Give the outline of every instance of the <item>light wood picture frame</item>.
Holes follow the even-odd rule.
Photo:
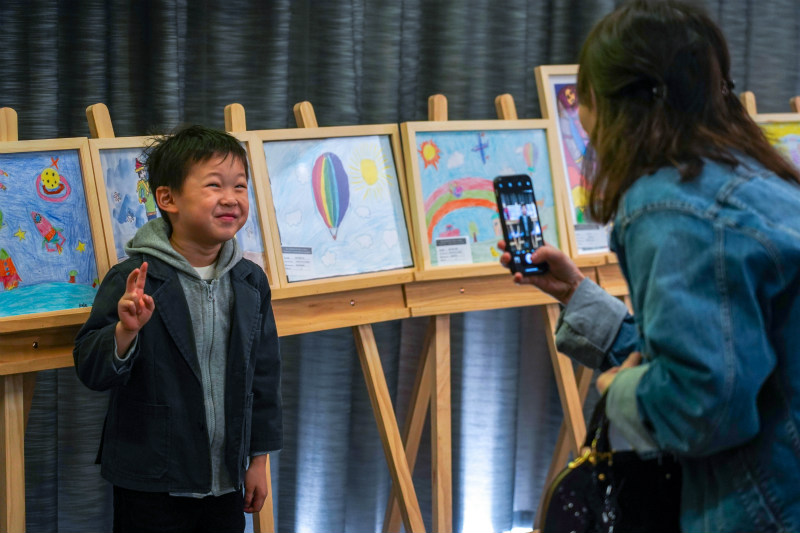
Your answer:
[[[397,124],[382,124],[250,131],[261,142],[270,226],[275,228],[273,239],[280,288],[272,294],[274,298],[296,297],[405,283],[413,280],[415,260],[409,228],[409,214],[399,130]]]
[[[48,140],[0,142],[0,285],[0,333],[56,326],[79,324],[86,320],[100,281],[109,268],[99,205],[95,188],[87,138],[65,138]]]
[[[563,249],[568,245],[563,229],[565,223],[561,207],[563,190],[553,176],[560,163],[557,157],[558,136],[551,120],[529,120],[437,121],[408,122],[401,124],[405,153],[414,237],[419,265],[415,277],[419,280],[428,280],[504,274],[509,271],[500,265],[497,242],[503,238],[492,181],[498,175],[527,174],[532,177],[537,204],[546,242]]]
[[[558,131],[562,173],[560,179],[566,192],[564,208],[568,224],[566,228],[569,240],[569,253],[579,266],[599,265],[608,262],[616,262],[616,255],[610,252],[608,239],[611,227],[594,222],[589,218],[587,204],[589,190],[582,172],[583,157],[588,146],[588,136],[581,126],[578,117],[578,99],[576,90],[578,70],[578,65],[543,65],[535,68],[535,72],[542,117],[553,120]]]
[[[108,252],[108,262],[111,266],[125,259],[124,244],[149,220],[160,216],[154,197],[147,181],[145,150],[154,141],[152,136],[89,139],[89,144],[101,214],[104,222],[104,231]],[[266,219],[263,198],[263,181],[255,177],[258,172],[253,165],[253,151],[260,148],[254,138],[246,133],[233,134],[241,142],[247,153],[250,168],[249,215],[244,227],[237,234],[237,240],[243,251],[244,257],[253,261],[264,269],[270,281],[270,286],[274,287],[273,280],[277,279],[269,232],[263,223]]]

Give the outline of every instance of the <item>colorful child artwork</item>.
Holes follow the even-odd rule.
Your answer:
[[[771,144],[777,148],[786,158],[797,167],[800,168],[800,121],[796,122],[766,122],[760,124]]]
[[[147,178],[146,159],[142,148],[104,148],[99,151],[109,215],[112,226],[116,257],[119,262],[127,257],[123,247],[146,222],[160,215]],[[237,234],[237,239],[244,252],[245,257],[264,267],[264,249],[259,222],[253,184],[249,188],[250,212],[244,227]]]
[[[578,99],[576,87],[576,75],[551,76],[550,81],[556,109],[555,116],[562,149],[562,157],[566,174],[567,195],[570,206],[570,220],[574,229],[578,253],[608,252],[608,228],[591,220],[588,213],[588,186],[583,171],[584,158],[589,142],[588,136],[581,125],[578,115]]]
[[[557,247],[559,242],[546,131],[542,130],[489,130],[485,131],[433,131],[416,133],[417,153],[427,236],[431,266],[463,264],[497,263],[497,242],[503,238],[493,187],[493,179],[500,175],[527,174],[532,177],[539,211],[542,221],[545,241]]]
[[[362,136],[278,141],[266,141],[263,145],[280,237],[283,260],[288,282],[294,282],[338,276],[353,275],[411,267],[413,263],[399,183],[389,136],[385,135]]]
[[[0,175],[2,179],[0,190],[0,309],[0,317],[5,317],[91,306],[96,292],[98,273],[78,150],[58,150],[45,152],[0,153]]]

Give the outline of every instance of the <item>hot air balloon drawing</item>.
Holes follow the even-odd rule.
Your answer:
[[[316,159],[312,172],[312,188],[317,209],[324,223],[328,227],[332,237],[335,241],[338,229],[348,209],[350,192],[349,187],[349,179],[338,156],[330,152],[325,152]]]

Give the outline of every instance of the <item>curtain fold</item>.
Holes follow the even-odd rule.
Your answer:
[[[294,128],[292,105],[305,99],[313,103],[320,126],[426,120],[428,96],[439,92],[448,97],[450,120],[495,118],[494,97],[511,92],[521,118],[540,117],[534,70],[535,65],[576,63],[580,45],[594,22],[619,2],[609,0],[471,0],[462,2],[410,0],[142,0],[0,0],[0,104],[18,111],[20,140],[89,135],[84,109],[97,102],[108,104],[116,136],[147,135],[190,122],[223,127],[223,106],[237,101],[245,107],[248,129]],[[531,526],[562,416],[539,309],[527,308],[457,314],[451,317],[453,481],[454,526],[457,531],[502,531]],[[390,481],[350,328],[282,338],[285,449],[271,457],[276,521],[278,531],[381,531]],[[40,373],[26,437],[26,490],[28,531],[108,531],[111,525],[111,492],[94,463],[108,396],[88,391],[77,381],[73,368]],[[730,39],[736,91],[754,90],[761,112],[788,112],[788,99],[800,93],[798,45],[800,6],[795,0],[708,0],[704,3]],[[374,325],[379,349],[400,427],[405,419],[428,318],[415,318]],[[430,431],[426,426],[413,478],[427,529],[431,529]]]

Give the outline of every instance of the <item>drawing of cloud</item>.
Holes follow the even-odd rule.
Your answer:
[[[372,246],[373,242],[371,236],[367,235],[361,235],[363,236],[359,236],[356,240],[361,247],[364,248],[368,248]]]
[[[508,175],[516,174],[518,172],[516,172],[510,167],[506,166],[501,170],[501,174]]]
[[[398,241],[398,235],[396,230],[388,230],[383,232],[383,240],[387,247],[393,247],[397,245]]]
[[[331,252],[329,252],[322,256],[321,260],[325,266],[331,266],[335,264],[336,262],[336,257],[335,253]]]
[[[307,164],[303,163],[298,163],[295,168],[295,180],[302,184],[306,184],[310,182],[311,176],[311,170]]]
[[[464,155],[460,152],[454,152],[452,156],[448,159],[447,164],[447,168],[453,168],[460,167],[464,162]]]
[[[371,212],[369,208],[365,206],[360,206],[355,211],[358,216],[362,218],[369,218],[371,214]]]
[[[286,223],[290,226],[297,226],[301,224],[302,220],[302,210],[296,210],[286,215],[285,218]]]

